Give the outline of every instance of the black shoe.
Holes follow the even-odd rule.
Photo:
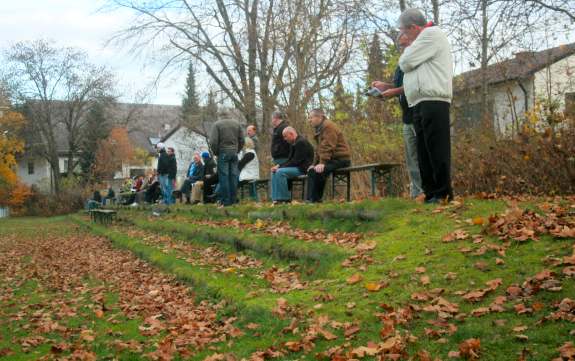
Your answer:
[[[426,204],[436,204],[441,203],[442,200],[438,198],[434,197],[433,197],[429,199],[427,199],[423,202]]]

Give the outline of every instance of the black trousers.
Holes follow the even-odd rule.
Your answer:
[[[214,201],[209,198],[213,193],[214,188],[218,183],[219,179],[217,174],[213,174],[210,178],[205,178],[204,180],[203,191],[203,195],[204,203],[213,203]]]
[[[413,114],[414,126],[416,133],[418,159],[422,182],[422,187],[426,196],[426,200],[433,198],[443,199],[448,198],[450,201],[453,197],[450,174],[451,160],[450,127],[450,103],[441,101],[423,101],[415,106]]]
[[[307,190],[307,200],[311,202],[321,202],[324,192],[325,186],[328,176],[336,170],[342,168],[349,167],[351,164],[350,160],[332,160],[327,162],[326,162],[324,171],[321,173],[316,173],[314,169],[309,170],[307,174],[308,179]]]

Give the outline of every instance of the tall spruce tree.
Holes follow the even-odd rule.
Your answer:
[[[194,68],[192,63],[190,62],[187,76],[185,94],[182,101],[182,122],[190,129],[203,134],[203,125],[201,121],[201,111],[199,103],[199,98],[197,93]]]
[[[105,114],[105,108],[106,104],[101,102],[96,102],[91,106],[86,118],[86,124],[84,130],[85,135],[81,144],[80,161],[80,165],[82,173],[86,180],[93,174],[92,170],[95,163],[95,157],[100,141],[107,138],[111,129],[111,125]]]
[[[385,81],[390,79],[384,79],[385,75],[385,69],[383,53],[381,47],[381,43],[378,34],[375,32],[369,45],[368,55],[367,78],[367,86],[369,87],[374,80]],[[369,98],[366,105],[366,110],[368,121],[378,123],[384,121],[384,102],[378,99]]]
[[[353,95],[346,91],[344,87],[340,76],[337,78],[334,94],[334,107],[333,112],[332,119],[336,121],[348,121],[352,120],[354,103]]]

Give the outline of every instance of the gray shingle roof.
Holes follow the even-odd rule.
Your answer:
[[[517,53],[515,57],[495,64],[489,65],[487,69],[487,75],[488,83],[492,85],[511,80],[517,80],[526,79],[542,69],[571,55],[575,54],[575,43],[571,43],[537,52],[527,52]],[[455,93],[480,87],[482,79],[481,69],[476,69],[461,74],[454,79],[454,91]]]

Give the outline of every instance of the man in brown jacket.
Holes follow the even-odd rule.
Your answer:
[[[315,138],[317,145],[315,153],[314,165],[310,166],[308,170],[308,184],[307,201],[314,203],[322,201],[325,185],[327,178],[331,173],[340,168],[349,167],[351,163],[351,154],[350,149],[340,129],[331,121],[327,119],[323,110],[319,109],[313,109],[309,114],[308,119],[315,131]]]

